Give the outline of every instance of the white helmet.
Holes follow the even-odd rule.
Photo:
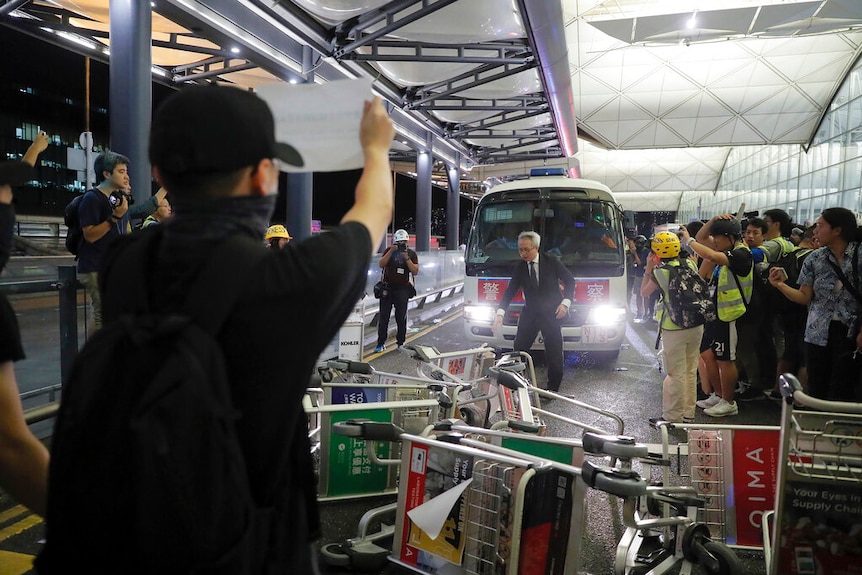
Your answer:
[[[407,231],[403,229],[398,229],[394,234],[394,242],[405,242],[409,240],[409,235]]]

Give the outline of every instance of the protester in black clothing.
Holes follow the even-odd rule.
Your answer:
[[[49,453],[45,447],[31,432],[25,420],[13,363],[25,358],[15,313],[5,296],[0,293],[0,485],[16,499],[40,515],[45,515],[46,506]],[[12,186],[20,185],[36,176],[33,166],[38,155],[47,148],[48,140],[45,132],[39,132],[24,157],[24,161],[12,161],[0,163],[0,272],[4,268],[10,257],[13,243],[15,216],[12,204]]]
[[[100,274],[106,327],[141,309],[145,299],[152,314],[183,314],[187,295],[220,240],[244,235],[258,245],[254,264],[236,301],[216,337],[222,349],[239,441],[247,470],[249,487],[257,509],[268,517],[266,538],[260,534],[249,574],[318,573],[317,552],[312,542],[320,536],[313,466],[302,399],[319,355],[332,340],[363,293],[373,246],[378,245],[392,216],[393,194],[388,152],[395,131],[379,98],[366,102],[358,136],[366,162],[355,192],[355,202],[337,228],[278,250],[263,247],[263,236],[275,208],[279,179],[278,161],[302,166],[302,159],[294,148],[276,141],[273,117],[267,104],[253,93],[229,87],[193,86],[184,88],[163,102],[153,118],[149,151],[155,178],[171,192],[174,214],[170,220],[150,230],[120,238],[113,244]],[[146,234],[159,234],[158,252],[140,263],[148,282],[137,298],[114,287],[123,281],[113,273],[127,248]],[[106,565],[107,557],[86,557],[92,573],[123,572],[123,565]],[[125,534],[135,525],[131,516],[128,525],[114,526]],[[220,549],[217,556],[194,559],[214,561],[226,550]],[[63,558],[52,557],[55,565],[63,566]],[[46,549],[51,546],[49,522]]]
[[[509,305],[518,291],[523,290],[525,304],[518,321],[518,328],[513,347],[514,351],[529,351],[538,333],[542,332],[548,367],[548,378],[547,389],[558,392],[562,380],[563,356],[561,325],[560,321],[567,315],[574,293],[574,278],[571,272],[556,258],[546,253],[539,253],[540,235],[531,231],[526,231],[519,234],[518,247],[522,261],[516,264],[512,271],[512,277],[501,299],[494,325],[494,331],[498,330]],[[559,286],[561,281],[565,288],[561,295]]]

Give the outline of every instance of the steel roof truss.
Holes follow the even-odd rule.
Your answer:
[[[358,61],[399,61],[422,62],[449,62],[503,65],[508,64],[521,65],[531,61],[532,55],[528,47],[523,45],[515,46],[508,44],[502,44],[488,43],[463,46],[444,45],[438,44],[384,40],[372,42],[368,45],[371,53],[353,52],[343,58]],[[413,50],[413,54],[397,53],[391,52],[392,48]],[[467,55],[467,49],[471,52],[487,51],[489,56]],[[445,50],[449,54],[428,54],[424,51],[432,49],[437,52]]]
[[[527,64],[513,67],[506,65],[503,71],[480,79],[480,75],[491,70],[498,68],[498,66],[487,65],[445,81],[423,86],[416,94],[428,94],[405,104],[408,109],[412,109],[424,103],[475,87],[484,85],[499,79],[507,77],[536,67],[536,62],[532,61]],[[456,83],[470,78],[474,80],[457,86]],[[444,91],[430,93],[434,90],[443,86],[447,87]]]
[[[336,27],[333,39],[332,55],[338,60],[359,48],[400,28],[457,1],[458,0],[400,0],[389,4],[378,10],[367,13],[357,18],[349,20]],[[422,8],[414,11],[398,19],[397,14],[417,4],[421,4]],[[368,28],[376,26],[384,20],[386,24],[372,32],[367,32]]]
[[[461,124],[461,128],[451,134],[451,136],[456,137],[478,130],[490,130],[497,126],[504,125],[511,122],[537,116],[548,113],[547,106],[545,109],[524,113],[522,108],[518,107],[512,107],[508,110],[513,114],[518,114],[513,116],[506,113],[496,115],[491,118],[487,118],[479,121],[477,125],[470,123]],[[496,120],[491,122],[488,121],[489,119]]]

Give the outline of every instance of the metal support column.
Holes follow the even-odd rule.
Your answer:
[[[311,229],[313,194],[313,173],[308,171],[303,173],[289,173],[287,177],[286,204],[285,220],[288,231],[295,240],[301,240],[311,236]],[[314,79],[313,62],[313,50],[308,46],[302,46],[302,64],[306,83],[313,83]]]
[[[110,0],[110,87],[109,92],[110,146],[111,150],[129,157],[131,186],[136,201],[141,202],[151,196],[151,169],[148,157],[148,144],[152,111],[152,75],[151,44],[152,10],[150,1]]]
[[[61,383],[66,383],[74,360],[78,351],[78,323],[77,302],[78,284],[76,268],[73,264],[72,266],[58,266],[60,350]]]
[[[428,251],[430,247],[432,194],[432,171],[433,159],[430,142],[426,150],[420,150],[417,156],[416,167],[417,172],[416,183],[416,251]]]
[[[460,220],[460,171],[458,166],[460,165],[460,154],[456,154],[454,165],[447,166],[448,185],[446,219],[446,250],[456,250],[460,244],[460,236],[459,232]]]

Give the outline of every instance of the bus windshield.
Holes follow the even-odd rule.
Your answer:
[[[519,258],[517,247],[517,235],[523,231],[535,231],[541,235],[540,250],[556,256],[570,269],[580,276],[616,275],[615,270],[624,267],[624,253],[622,223],[618,209],[613,203],[594,199],[558,198],[552,197],[481,202],[478,207],[467,249],[467,272],[508,274],[512,266]]]

